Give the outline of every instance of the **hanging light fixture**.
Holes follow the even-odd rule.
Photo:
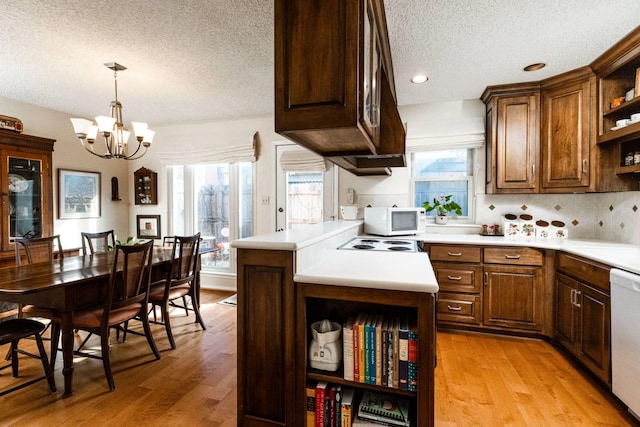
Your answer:
[[[110,116],[99,116],[95,118],[97,125],[90,121],[82,118],[71,118],[75,133],[84,148],[92,154],[105,159],[118,159],[133,160],[141,158],[146,152],[152,141],[155,132],[149,129],[146,123],[132,122],[137,143],[134,151],[127,142],[131,133],[124,128],[122,117],[122,104],[118,101],[117,82],[117,72],[127,68],[115,62],[103,64],[114,72],[115,100],[110,103]],[[98,132],[102,135],[105,145],[105,150],[103,154],[96,151],[95,143]],[[141,148],[145,149],[140,152]]]

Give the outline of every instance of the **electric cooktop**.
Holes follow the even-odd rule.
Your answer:
[[[418,246],[416,241],[408,240],[385,238],[375,238],[365,237],[361,238],[357,237],[339,247],[338,249],[348,250],[381,251],[418,252]]]

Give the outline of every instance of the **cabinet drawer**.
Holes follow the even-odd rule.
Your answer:
[[[610,285],[609,281],[610,267],[564,253],[559,253],[556,259],[557,264],[556,269],[565,273],[570,276],[590,284],[606,292],[610,292]]]
[[[481,320],[481,308],[482,306],[479,295],[473,295],[450,293],[439,293],[436,309],[438,322],[451,322],[471,324],[480,324]]]
[[[444,261],[467,262],[481,262],[481,248],[477,247],[463,246],[449,246],[431,245],[430,258],[433,261]]]
[[[440,291],[477,293],[481,292],[482,284],[481,266],[465,265],[438,263],[432,263],[433,267],[438,283]]]
[[[543,254],[541,250],[529,248],[514,247],[512,248],[484,248],[484,256],[485,264],[501,264],[524,265],[528,265],[541,266],[543,263]]]

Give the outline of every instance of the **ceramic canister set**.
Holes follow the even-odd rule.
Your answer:
[[[542,219],[534,220],[533,216],[528,214],[522,214],[518,216],[514,214],[507,214],[503,216],[503,228],[505,238],[512,239],[566,239],[568,236],[568,232],[564,222],[556,220],[549,222]]]

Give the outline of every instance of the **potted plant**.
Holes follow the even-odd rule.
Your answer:
[[[435,223],[440,224],[446,224],[448,220],[449,213],[453,212],[458,215],[462,215],[462,210],[461,206],[457,204],[453,199],[451,201],[452,195],[443,195],[438,198],[434,198],[432,203],[428,201],[423,203],[423,206],[426,212],[436,211]]]

